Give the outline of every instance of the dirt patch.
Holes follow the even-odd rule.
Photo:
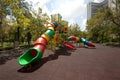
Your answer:
[[[17,48],[19,49],[14,49],[2,51],[0,51],[0,65],[5,64],[5,62],[14,58],[16,58],[22,54],[27,48]]]

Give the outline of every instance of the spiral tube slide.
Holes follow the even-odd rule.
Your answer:
[[[69,38],[68,36],[68,41],[80,41],[86,45],[91,47],[95,47],[95,45],[91,42],[83,38],[76,37],[74,36],[70,36]]]
[[[31,64],[31,63],[36,61],[40,59],[42,57],[47,44],[51,38],[53,38],[55,34],[54,28],[55,28],[59,25],[55,22],[51,24],[48,24],[50,25],[46,27],[48,27],[46,32],[45,33],[41,35],[42,36],[38,38],[35,42],[33,47],[28,49],[24,54],[23,52],[23,56],[22,54],[18,59],[19,64],[23,66],[25,66]]]
[[[68,36],[68,41],[80,41],[79,37],[71,36],[69,38]]]

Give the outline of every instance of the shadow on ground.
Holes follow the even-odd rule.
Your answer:
[[[18,49],[14,49],[2,51],[0,51],[0,65],[6,64],[5,63],[9,60],[11,60],[15,58],[15,59],[19,57],[26,49],[27,48],[22,48]]]
[[[59,56],[63,55],[64,56],[70,56],[71,54],[72,53],[68,52],[70,50],[64,49],[59,49],[61,50],[56,50],[55,53],[50,55],[46,57],[41,58],[40,60],[36,62],[31,64],[31,65],[23,67],[17,71],[23,73],[28,73],[33,72],[40,68],[41,67],[46,63],[49,61],[58,59],[59,57]]]

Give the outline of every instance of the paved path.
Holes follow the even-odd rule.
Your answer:
[[[54,53],[49,50],[46,50],[44,54],[44,57],[39,61],[41,62],[37,63],[36,64],[33,69],[34,70],[28,71],[27,71],[17,63],[17,59],[13,59],[8,61],[4,64],[0,65],[0,80],[120,80],[120,48],[104,46],[96,44],[97,48],[96,49],[88,48],[78,48],[73,52],[68,51],[70,52],[65,51],[61,52],[62,51],[57,51],[56,54],[52,55]]]

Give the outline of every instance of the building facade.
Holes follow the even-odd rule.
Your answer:
[[[87,20],[91,19],[95,14],[99,8],[103,8],[103,7],[107,6],[112,9],[114,9],[116,5],[114,4],[116,3],[112,3],[116,1],[117,0],[104,0],[103,2],[99,3],[91,2],[87,4]]]
[[[51,22],[56,22],[60,23],[62,19],[62,16],[58,13],[59,14],[55,14],[51,15]]]

